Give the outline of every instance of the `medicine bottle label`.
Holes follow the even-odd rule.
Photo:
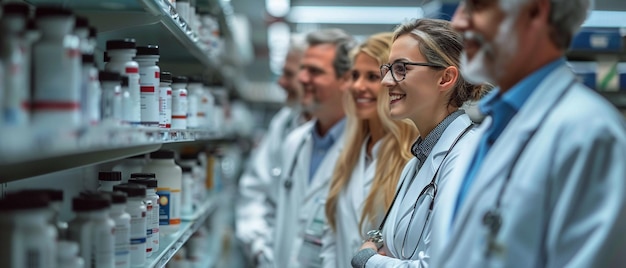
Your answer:
[[[152,241],[153,243],[153,232],[152,225],[153,209],[152,202],[146,202],[146,232],[146,253],[147,253],[151,254],[153,250]]]
[[[142,125],[149,126],[157,126],[159,123],[159,104],[158,99],[156,93],[156,88],[153,86],[141,86],[140,104],[141,112],[141,119]]]
[[[146,211],[135,211],[131,215],[131,230],[130,247],[131,265],[143,264],[145,262],[146,254],[146,243],[147,239],[146,234]]]
[[[128,115],[130,120],[128,120],[130,124],[139,124],[141,121],[141,110],[140,89],[139,78],[140,80],[139,71],[137,67],[131,67],[127,66],[125,69],[125,73],[128,77],[129,82],[128,85],[128,91],[130,95],[130,99],[131,103],[129,113]]]
[[[170,196],[171,196],[169,188],[157,188],[157,194],[159,197],[159,225],[169,225],[170,223],[171,213],[170,215],[171,200]]]
[[[168,129],[171,128],[171,111],[172,91],[170,87],[159,87],[159,101],[158,106],[159,114],[159,127]]]
[[[115,226],[114,235],[115,233],[115,267],[128,267],[129,263],[130,245],[130,230],[126,224],[119,224]]]
[[[110,228],[104,226],[94,227],[94,239],[90,242],[92,246],[92,260],[91,258],[92,266],[90,267],[113,267],[115,258],[114,257],[114,228]]]
[[[140,78],[140,99],[141,119],[142,125],[151,126],[155,127],[159,125],[159,96],[160,74],[159,68],[156,65],[148,68],[140,68],[139,72]]]
[[[170,189],[171,196],[170,197],[170,210],[171,216],[169,222],[170,220],[170,225],[176,225],[180,224],[181,220],[180,218],[181,216],[181,189]]]

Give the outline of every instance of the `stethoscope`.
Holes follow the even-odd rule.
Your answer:
[[[503,221],[500,211],[503,196],[507,188],[519,159],[527,146],[543,124],[550,113],[546,112],[541,119],[536,127],[530,133],[514,157],[511,167],[508,171],[502,186],[499,191],[496,200],[495,206],[483,214],[482,224],[489,232],[487,244],[485,250],[485,257],[489,258],[494,251],[502,252],[502,246],[496,242],[496,238],[502,225]],[[552,106],[557,105],[567,92],[567,90],[563,90]],[[575,82],[573,79],[566,88],[571,88]]]
[[[437,176],[440,169],[448,155],[452,150],[461,138],[473,128],[474,124],[472,123],[454,140],[438,167],[431,180],[420,192],[414,203],[407,227],[402,242],[400,252],[401,258],[407,260],[412,259],[417,251],[420,241],[422,241],[425,231],[430,219],[433,209],[438,187],[436,181]],[[420,199],[424,199],[430,196],[430,202],[428,206],[428,210],[418,239],[415,247],[409,256],[405,256],[405,247],[409,232],[409,228],[411,227],[415,214]],[[414,175],[409,183],[405,197],[409,190],[418,172],[417,166]]]
[[[429,221],[434,206],[434,202],[437,192],[437,186],[436,179],[439,171],[444,161],[448,155],[461,138],[473,128],[475,124],[470,124],[454,141],[446,153],[441,163],[434,174],[429,184],[426,185],[421,191],[413,205],[413,209],[401,246],[400,254],[403,259],[411,259],[416,253],[419,243],[422,239],[427,225]],[[410,256],[405,256],[405,250],[406,240],[408,237],[408,229],[411,226],[417,206],[419,200],[428,196],[431,198],[427,215],[417,244]],[[379,229],[372,230],[368,232],[368,236],[374,236],[382,241],[382,230],[395,204],[406,180],[402,180],[398,189],[378,228]],[[406,195],[414,180],[418,171],[417,166],[407,188]]]
[[[310,135],[303,139],[299,144],[290,167],[288,174],[288,176],[283,185],[288,192],[290,191],[293,185],[293,176],[295,169],[299,156],[303,149],[306,142],[310,139]]]

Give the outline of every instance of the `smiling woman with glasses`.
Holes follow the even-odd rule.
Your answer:
[[[422,267],[428,264],[431,245],[436,239],[445,239],[445,235],[449,230],[435,231],[437,221],[446,220],[437,218],[437,211],[446,202],[452,200],[446,186],[451,182],[446,179],[453,170],[457,156],[466,145],[473,140],[473,124],[463,110],[459,109],[466,101],[479,98],[483,94],[482,86],[475,86],[465,81],[459,72],[460,54],[463,47],[461,36],[451,29],[449,22],[441,20],[419,19],[400,26],[394,33],[394,38],[389,57],[389,63],[381,66],[382,83],[389,96],[390,114],[393,119],[410,119],[420,132],[420,136],[410,149],[414,157],[405,167],[400,177],[398,190],[390,207],[378,229],[367,232],[368,238],[352,260],[352,267]]]

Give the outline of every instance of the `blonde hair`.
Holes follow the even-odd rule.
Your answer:
[[[379,117],[384,133],[378,153],[375,175],[370,192],[365,200],[359,226],[359,231],[366,221],[374,225],[378,215],[384,214],[393,200],[401,173],[405,164],[413,157],[409,149],[412,142],[418,135],[417,129],[410,120],[392,120],[389,113],[389,98],[387,90],[383,88],[378,96],[377,107]],[[329,193],[325,207],[327,219],[332,229],[336,230],[337,219],[336,214],[337,202],[339,197],[348,184],[355,166],[359,158],[361,148],[370,132],[367,120],[359,120],[356,116],[356,103],[350,94],[344,94],[344,102],[347,118],[345,145],[339,158],[332,178]],[[379,33],[372,36],[353,50],[350,55],[354,59],[358,54],[363,53],[376,59],[380,65],[388,61],[393,33]],[[384,204],[384,211],[380,211],[380,203]]]

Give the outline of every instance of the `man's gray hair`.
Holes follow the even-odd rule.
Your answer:
[[[312,32],[307,35],[306,40],[309,46],[312,46],[324,44],[334,44],[336,47],[336,52],[333,64],[336,74],[338,78],[342,76],[350,69],[352,64],[350,56],[350,52],[357,44],[353,37],[341,29],[334,28],[330,29],[324,29]]]
[[[292,33],[290,37],[290,41],[289,48],[288,52],[291,53],[303,54],[306,49],[307,45],[305,38],[303,34]]]
[[[589,12],[593,6],[593,0],[551,0],[550,15],[550,24],[552,25],[551,36],[552,41],[561,49],[568,49],[574,36],[578,31],[580,27],[587,17]]]
[[[595,0],[550,0],[550,7],[549,24],[551,25],[550,34],[551,40],[559,49],[568,49],[573,38],[586,18],[593,6]],[[521,5],[529,2],[529,0],[517,0],[513,1],[509,0],[500,0],[500,5],[508,12],[515,12]]]

